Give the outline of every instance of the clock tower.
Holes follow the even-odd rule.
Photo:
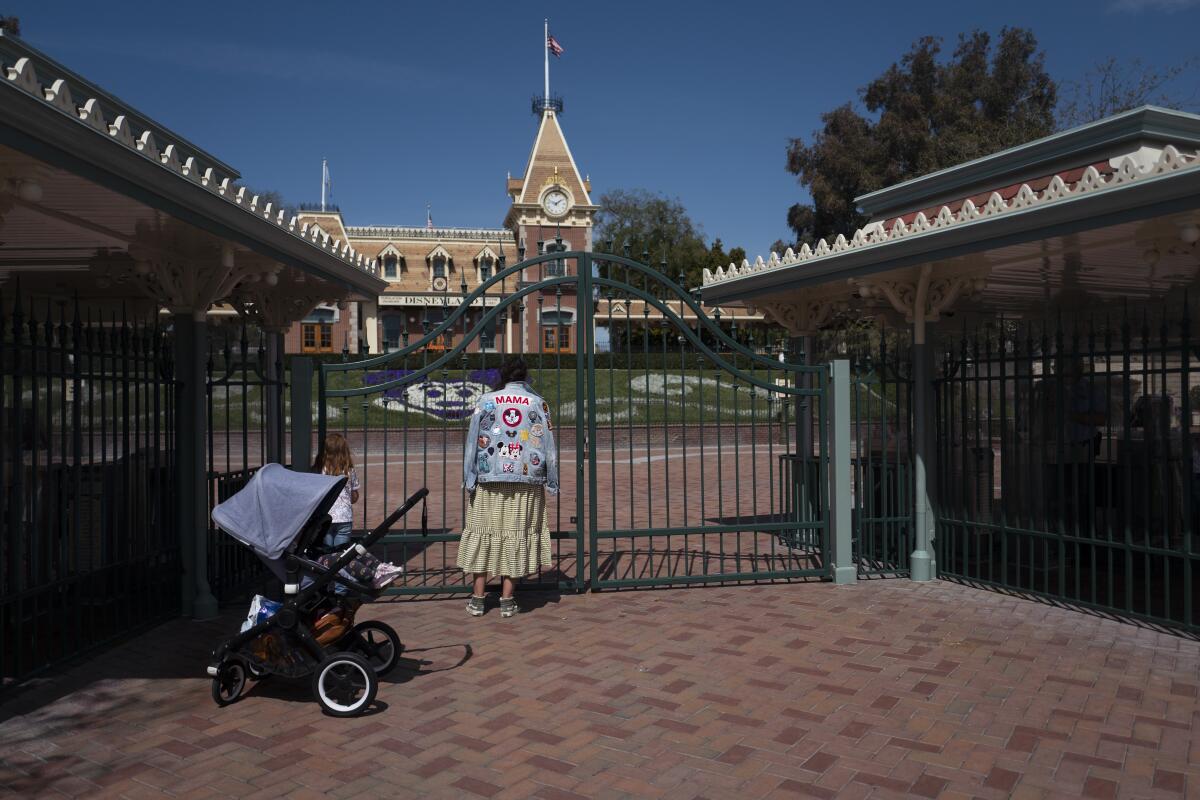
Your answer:
[[[508,178],[507,190],[512,204],[504,222],[528,258],[542,253],[560,237],[566,250],[591,251],[594,217],[599,208],[592,204],[590,179],[580,174],[559,122],[563,107],[561,98],[540,97],[533,100],[533,111],[541,120],[523,175]],[[522,328],[522,351],[527,353],[548,352],[575,352],[578,340],[576,333],[576,294],[573,286],[563,286],[560,314],[558,296],[553,289],[543,293],[540,309],[536,297],[527,297]],[[572,274],[576,264],[569,262],[561,265],[552,265],[542,275]],[[524,280],[535,280],[537,276],[529,275]]]

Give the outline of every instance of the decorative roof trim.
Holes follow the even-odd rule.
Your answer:
[[[117,145],[200,187],[287,232],[347,264],[374,276],[374,260],[365,258],[347,243],[331,237],[315,225],[300,225],[295,216],[285,220],[284,209],[278,209],[234,183],[237,173],[163,128],[152,125],[144,116],[124,107],[109,95],[88,97],[80,103],[77,99],[99,91],[94,85],[64,68],[11,36],[1,35],[0,59],[6,61],[16,52],[26,52],[30,55],[19,55],[14,63],[0,65],[0,83],[35,99],[67,118],[93,129]],[[51,74],[62,73],[47,86],[39,78],[34,59],[45,62]],[[105,107],[116,113],[111,124],[106,120]]]
[[[429,229],[418,227],[381,226],[346,226],[347,235],[354,239],[401,239],[435,241],[446,240],[474,240],[515,242],[512,232],[507,229],[463,228],[441,228]]]
[[[1078,181],[1068,185],[1060,176],[1054,176],[1044,190],[1038,193],[1025,184],[1007,201],[996,191],[981,207],[968,198],[955,214],[946,205],[931,219],[921,211],[909,225],[898,218],[889,230],[881,223],[871,223],[857,230],[849,240],[839,233],[832,246],[821,239],[815,249],[804,243],[798,253],[789,248],[782,257],[772,251],[766,261],[759,255],[753,264],[744,259],[742,264],[703,270],[703,287],[726,283],[761,273],[819,261],[847,251],[882,247],[899,240],[935,235],[942,231],[1014,212],[1043,207],[1086,194],[1102,193],[1140,181],[1172,173],[1200,171],[1200,154],[1183,154],[1173,146],[1167,145],[1156,162],[1141,169],[1132,158],[1125,158],[1115,171],[1106,178],[1094,167],[1088,167]]]
[[[940,170],[856,197],[855,202],[870,216],[875,217],[904,207],[927,206],[939,198],[1044,165],[1075,159],[1094,161],[1098,151],[1125,143],[1140,141],[1156,141],[1180,147],[1200,147],[1200,115],[1152,106],[1137,108]]]

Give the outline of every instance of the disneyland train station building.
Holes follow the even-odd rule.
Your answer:
[[[500,228],[414,227],[348,224],[339,211],[302,210],[298,219],[374,262],[378,275],[389,283],[386,291],[376,297],[356,296],[320,305],[287,332],[285,352],[296,354],[346,353],[359,354],[390,352],[417,343],[459,307],[465,298],[497,273],[502,257],[511,268],[523,254],[527,259],[556,247],[570,251],[592,251],[595,216],[601,208],[593,203],[591,182],[578,168],[559,122],[561,100],[544,103],[534,100],[540,123],[523,175],[507,178],[506,189],[511,205]],[[578,345],[576,287],[563,283],[560,296],[551,288],[527,296],[511,312],[498,315],[476,338],[467,336],[485,313],[531,280],[573,273],[574,261],[551,262],[539,272],[506,279],[475,300],[459,326],[423,348],[435,352],[450,350],[468,338],[467,352],[574,353]],[[643,310],[642,301],[622,302],[598,298],[594,324],[602,327],[608,319],[647,325],[663,322],[657,309]],[[766,325],[763,314],[736,307],[722,310],[720,318],[739,326]],[[689,309],[683,310],[684,318],[695,317]]]

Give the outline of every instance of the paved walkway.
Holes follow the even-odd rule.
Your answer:
[[[848,587],[808,584],[615,593],[544,600],[516,620],[468,619],[458,601],[376,604],[362,614],[384,618],[402,631],[410,662],[381,687],[376,713],[353,721],[324,718],[304,688],[268,681],[231,708],[213,706],[203,670],[207,648],[238,621],[169,623],[0,706],[0,788],[19,796],[314,796],[610,798],[891,797],[1200,797],[1200,643],[1070,611],[944,583],[920,585],[898,580]]]

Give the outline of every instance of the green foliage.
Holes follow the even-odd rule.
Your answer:
[[[617,189],[600,196],[595,239],[600,249],[610,241],[614,252],[621,253],[625,245],[629,246],[630,256],[642,260],[644,255],[655,269],[660,270],[665,261],[665,277],[674,282],[682,280],[684,287],[691,289],[701,284],[703,268],[726,264],[735,259],[739,262],[745,258],[745,250],[736,247],[726,253],[719,237],[710,247],[706,246],[702,229],[693,222],[680,201],[642,189],[625,190]],[[629,273],[628,282],[637,287],[651,289],[642,276]],[[619,269],[613,277],[625,280],[624,270]]]
[[[994,43],[991,34],[977,30],[961,36],[951,56],[944,60],[940,38],[924,37],[915,42],[907,54],[859,92],[868,115],[861,114],[850,102],[822,115],[823,129],[814,133],[810,142],[793,138],[787,149],[787,167],[810,192],[813,204],[796,204],[788,210],[787,221],[800,243],[852,232],[866,222],[854,203],[854,197],[1053,133],[1057,86],[1047,72],[1033,32],[1019,28],[1004,28]]]

